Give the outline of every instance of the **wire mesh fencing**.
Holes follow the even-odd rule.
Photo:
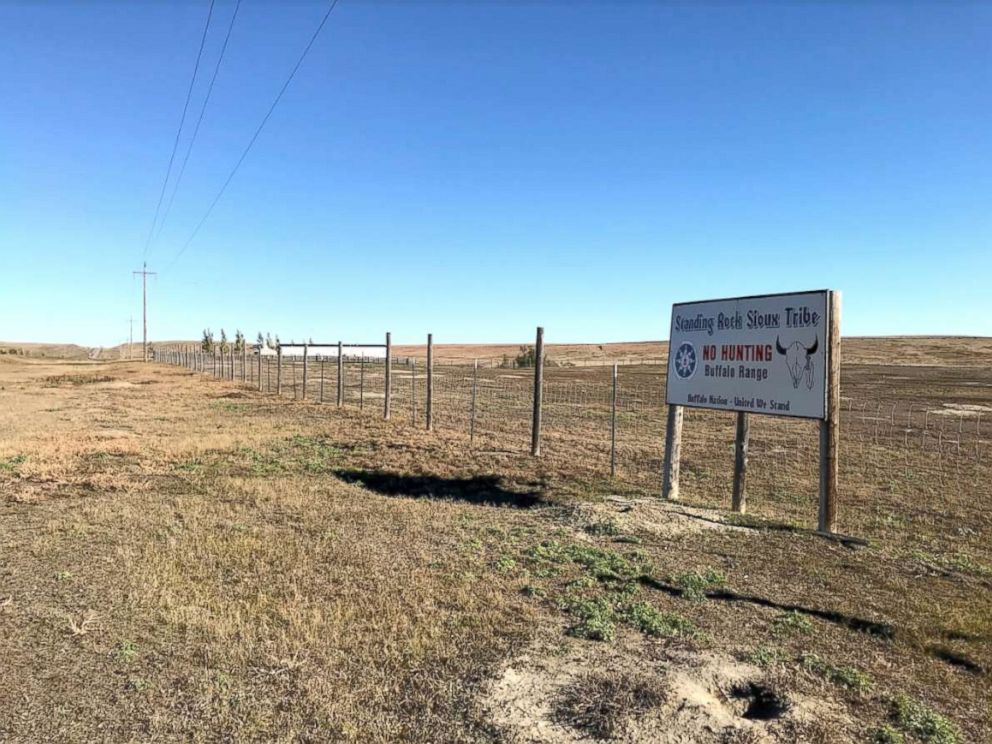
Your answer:
[[[890,398],[852,395],[841,399],[841,473],[850,494],[863,494],[866,502],[854,504],[863,521],[873,505],[927,488],[936,504],[951,490],[981,504],[992,475],[992,407],[964,400],[930,400],[902,396],[894,387]],[[660,491],[666,428],[665,365],[656,363],[615,366],[546,366],[543,373],[541,456],[561,469],[592,477],[610,477]],[[390,419],[423,429],[427,421],[428,370],[423,360],[391,358],[387,376],[386,359],[279,357],[231,354],[167,355],[165,360],[266,392],[316,403],[337,404],[375,416],[385,415],[388,382]],[[434,361],[432,374],[431,417],[434,429],[463,436],[467,448],[524,455],[530,452],[534,406],[535,377],[533,368]],[[752,502],[768,501],[800,521],[810,516],[809,500],[818,488],[819,440],[815,421],[752,415],[749,442],[748,494]],[[684,413],[681,466],[683,494],[699,494],[699,500],[724,506],[732,489],[735,419],[732,413],[689,408]]]

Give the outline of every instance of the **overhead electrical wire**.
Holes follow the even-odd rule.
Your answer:
[[[332,0],[326,12],[302,52],[269,108],[267,112],[255,130],[251,138],[204,214],[193,230],[189,237],[167,267],[171,268],[187,250],[209,217],[252,148],[256,141],[296,74],[325,25],[331,14],[338,4],[339,0]]]
[[[231,35],[240,6],[242,0],[237,0],[213,73],[192,134],[187,146],[186,151],[167,204],[158,227],[158,233],[160,236],[169,215],[185,171],[215,84]]]
[[[143,256],[147,259],[147,254],[158,220],[162,204],[171,172],[190,101],[205,44],[214,6],[216,0],[211,0],[193,71],[186,97],[179,125],[176,134],[166,174],[163,181],[154,216],[144,247]]]

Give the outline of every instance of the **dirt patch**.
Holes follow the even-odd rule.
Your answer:
[[[836,740],[848,740],[856,728],[843,707],[835,702],[782,692],[766,679],[761,669],[714,651],[669,651],[657,645],[628,640],[612,645],[567,641],[563,646],[532,650],[510,662],[485,692],[482,705],[488,719],[509,741],[557,744],[593,740],[648,741],[664,744],[737,741],[760,742],[810,741],[829,733]]]
[[[720,515],[710,510],[695,508],[658,499],[609,496],[603,502],[582,504],[577,507],[578,516],[590,524],[612,523],[621,534],[642,532],[665,538],[695,534],[707,531],[746,532],[746,528],[725,523]]]

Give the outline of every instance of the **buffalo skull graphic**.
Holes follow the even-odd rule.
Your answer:
[[[798,389],[800,383],[805,375],[805,383],[808,389],[812,390],[814,383],[814,364],[812,358],[818,348],[818,335],[811,347],[805,347],[797,340],[785,348],[777,336],[776,341],[776,350],[785,357],[787,365],[794,388]]]

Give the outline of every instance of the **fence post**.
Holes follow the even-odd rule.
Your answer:
[[[259,349],[258,360],[258,389],[260,392],[263,390],[262,379],[262,373],[263,357],[262,350],[265,346],[260,345]]]
[[[611,477],[615,477],[616,473],[616,449],[617,415],[618,383],[618,365],[614,363],[612,371],[611,417],[611,448],[610,471]]]
[[[532,434],[531,453],[535,457],[540,455],[540,445],[542,414],[543,390],[543,365],[544,361],[543,346],[544,327],[538,327],[536,332],[535,353],[535,371],[534,380]]]
[[[302,399],[306,401],[308,378],[308,344],[303,344],[303,376]]]
[[[360,411],[364,409],[364,387],[365,365],[365,355],[363,351],[360,358]]]
[[[386,338],[385,380],[384,411],[384,420],[389,420],[390,416],[391,380],[391,333],[387,331]]]
[[[428,333],[427,340],[427,360],[426,405],[426,427],[427,431],[433,431],[433,340],[432,333]]]
[[[732,511],[742,514],[746,512],[746,474],[748,462],[749,427],[749,418],[747,412],[739,411],[737,415],[735,446],[735,458],[733,484]]]
[[[338,348],[337,371],[337,406],[342,408],[344,400],[343,379],[344,368],[343,347],[342,341],[338,341]]]
[[[416,402],[415,398],[416,388],[416,359],[408,359],[408,363],[411,369],[411,425],[416,425]]]
[[[281,343],[277,348],[277,369],[276,392],[277,395],[281,395],[282,387],[282,358]]]
[[[319,403],[323,403],[324,391],[324,377],[325,361],[324,356],[320,356],[320,373],[319,396]]]
[[[671,501],[679,501],[679,479],[682,429],[684,415],[682,406],[669,404],[666,432],[662,498]]]
[[[245,343],[242,343],[242,383],[245,384],[247,383],[248,368],[247,359],[247,347]]]
[[[230,364],[230,380],[233,382],[235,378],[235,354],[234,347],[232,344],[229,348]]]
[[[838,455],[840,432],[840,376],[841,354],[840,324],[841,318],[841,296],[839,291],[829,291],[828,296],[828,304],[827,389],[827,419],[820,421],[820,474],[818,531],[831,533],[835,530],[838,481]]]
[[[473,378],[471,398],[470,427],[470,446],[474,445],[474,435],[476,419],[477,382],[478,366],[478,359],[475,358],[473,368]]]

